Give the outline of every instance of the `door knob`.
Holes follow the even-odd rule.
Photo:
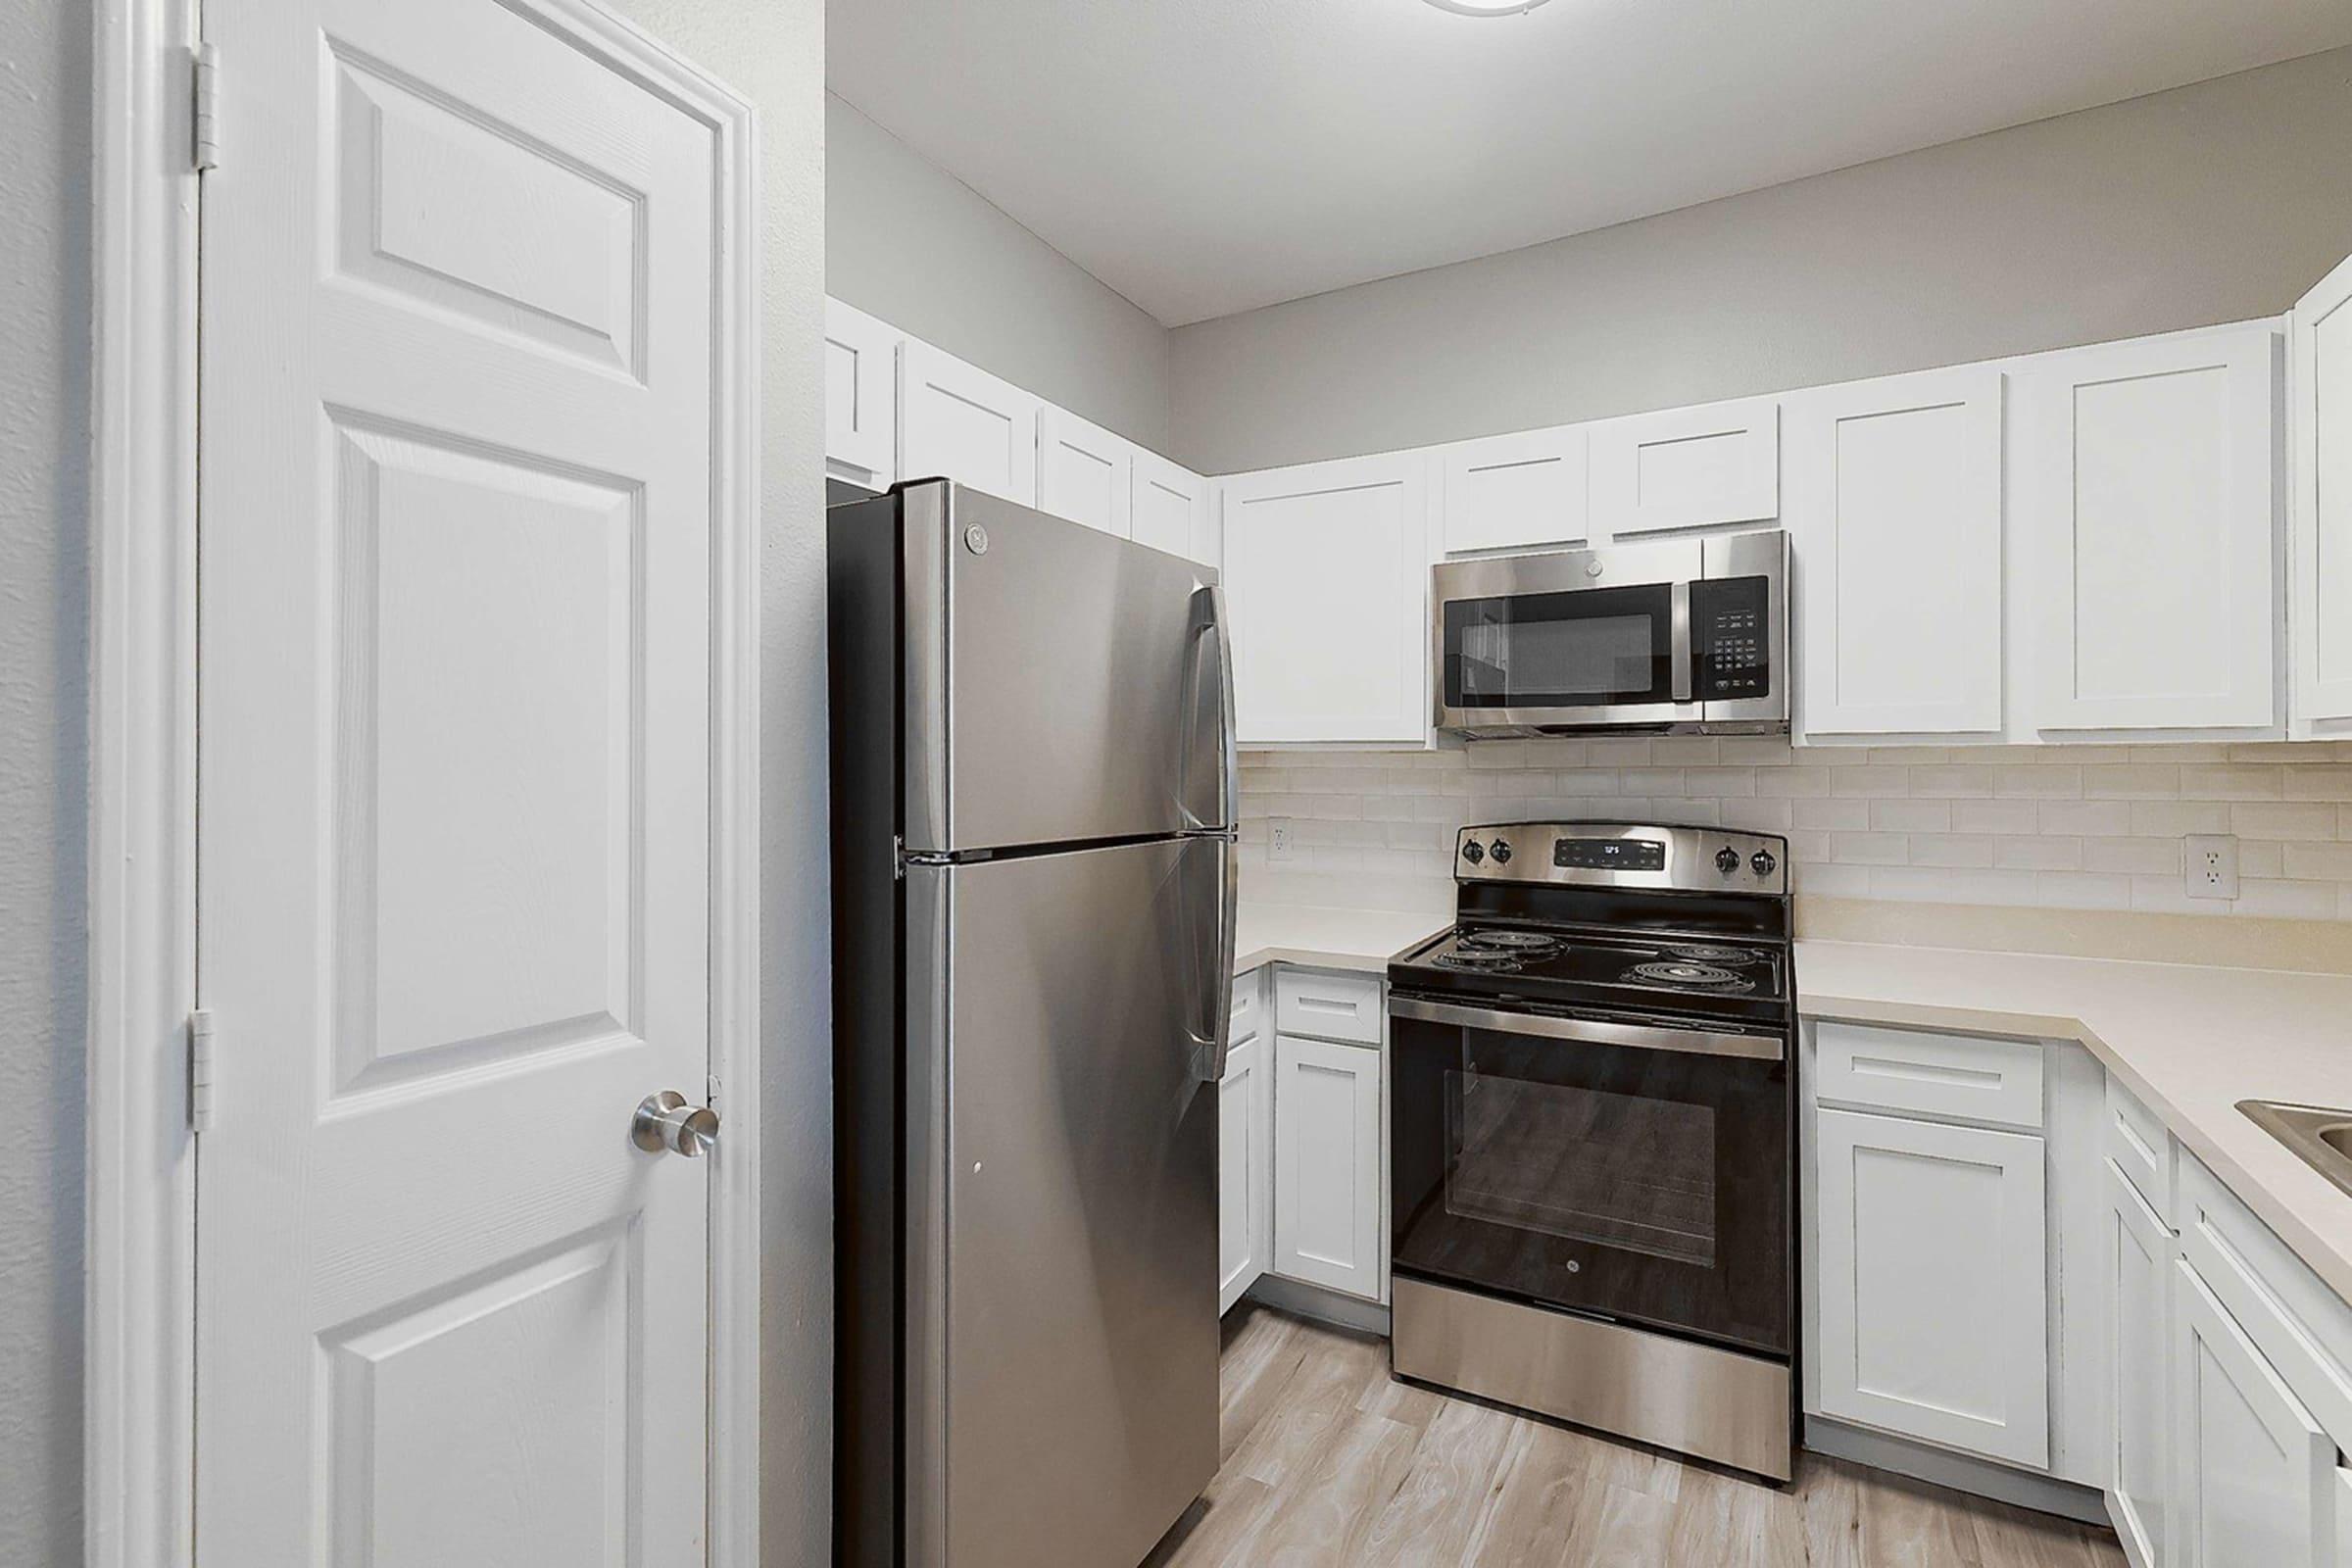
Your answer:
[[[717,1144],[719,1125],[718,1113],[708,1107],[689,1104],[677,1092],[666,1090],[648,1096],[636,1109],[632,1124],[632,1139],[638,1148],[650,1152],[673,1152],[693,1158]]]

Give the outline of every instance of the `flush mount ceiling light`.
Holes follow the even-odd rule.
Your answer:
[[[1546,0],[1428,0],[1429,4],[1446,11],[1466,16],[1496,16],[1520,14],[1531,11]]]

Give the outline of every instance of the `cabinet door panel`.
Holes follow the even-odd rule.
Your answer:
[[[826,302],[825,378],[826,394],[826,455],[829,473],[874,488],[886,487],[896,479],[897,352],[902,335],[882,321],[829,297]]]
[[[1377,1048],[1340,1045],[1277,1035],[1274,1142],[1276,1152],[1274,1271],[1294,1279],[1373,1299],[1380,1298],[1380,1072],[1381,1054]]]
[[[1523,432],[1461,443],[1443,450],[1441,510],[1444,546],[1446,553],[1576,544],[1588,539],[1587,430],[1582,425]]]
[[[1420,741],[1429,727],[1427,587],[1429,571],[1426,458],[1406,453],[1233,477],[1223,482],[1223,570],[1233,623],[1240,737],[1244,743],[1298,741]]]
[[[1263,1218],[1269,1214],[1270,1071],[1264,1038],[1254,1034],[1235,1040],[1228,1053],[1226,1076],[1219,1083],[1219,1311],[1229,1310],[1266,1267],[1266,1227]]]
[[[1207,515],[1209,481],[1154,454],[1138,448],[1134,455],[1131,482],[1130,535],[1135,541],[1168,553],[1213,564],[1217,563]]]
[[[1817,1111],[1817,1209],[1822,1412],[2016,1463],[2040,1467],[2049,1461],[2043,1142],[2037,1137],[1824,1109]]]
[[[1801,724],[1807,734],[1995,732],[2002,724],[2001,480],[2002,375],[1991,368],[1966,368],[1890,378],[1800,395],[1786,403],[1787,474],[1784,515],[1799,557],[1795,579],[1805,636]]]
[[[2175,1477],[2180,1518],[2173,1562],[2179,1568],[2327,1568],[2323,1557],[2335,1457],[2332,1444],[2188,1263],[2181,1261],[2174,1274],[2177,1359],[2174,1374]]]
[[[1039,453],[1039,509],[1120,537],[1129,537],[1133,456],[1133,446],[1118,435],[1049,404],[1041,410]]]
[[[1038,504],[1038,432],[1042,404],[1033,396],[926,344],[910,339],[902,348],[900,386],[901,477],[910,479],[943,476],[1025,506]]]
[[[1769,398],[1644,414],[1591,426],[1590,465],[1591,527],[1597,538],[1722,523],[1772,520],[1779,513],[1779,405]]]
[[[2110,1160],[2105,1167],[2109,1212],[2108,1338],[2111,1350],[2109,1404],[2114,1424],[2113,1469],[2108,1490],[2109,1514],[2134,1568],[2162,1568],[2171,1467],[2169,1399],[2171,1266],[2175,1253],[2174,1237],[2122,1169]]]
[[[2019,493],[2033,567],[2035,723],[2043,729],[2260,727],[2277,722],[2273,643],[2277,624],[2275,456],[2279,354],[2275,332],[2252,328],[2048,355],[2019,375]]]
[[[2296,306],[2290,325],[2295,487],[2293,496],[2296,711],[2298,723],[2352,719],[2352,260],[2338,267]]]

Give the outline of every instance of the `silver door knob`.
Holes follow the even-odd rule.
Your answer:
[[[693,1158],[717,1144],[720,1117],[710,1107],[692,1105],[677,1092],[666,1090],[648,1096],[636,1109],[632,1124],[632,1139],[638,1148],[650,1152],[673,1152]]]

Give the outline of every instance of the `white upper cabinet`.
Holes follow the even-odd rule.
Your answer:
[[[1591,526],[1595,536],[1618,536],[1723,523],[1771,520],[1779,515],[1779,405],[1776,399],[1754,399],[1640,415],[1590,425]]]
[[[827,473],[877,489],[886,487],[896,479],[896,360],[902,334],[887,324],[835,299],[826,299],[825,377]]]
[[[903,345],[900,383],[901,478],[946,477],[1025,506],[1038,505],[1038,439],[1043,403],[1034,396],[920,341],[909,339]]]
[[[2042,730],[2255,728],[2278,722],[2273,645],[2278,623],[2276,438],[2280,358],[2277,333],[2260,326],[2124,343],[2040,357],[2018,377],[2016,496],[2030,577],[2035,708],[2032,722]]]
[[[1222,484],[1223,570],[1234,627],[1238,723],[1243,744],[1305,741],[1404,742],[1425,740],[1429,729],[1427,588],[1430,557],[1427,459],[1410,452],[1338,461],[1232,477]]]
[[[1050,404],[1041,411],[1038,456],[1038,507],[1044,511],[1123,538],[1130,535],[1131,489],[1135,449],[1126,439]]]
[[[1442,538],[1446,553],[1579,544],[1589,539],[1587,484],[1588,429],[1580,425],[1522,432],[1458,443],[1440,450]]]
[[[2300,733],[2313,725],[2352,719],[2352,260],[2338,267],[2295,307],[2291,319],[2294,606],[2294,717]]]
[[[1168,553],[1207,563],[1216,563],[1209,481],[1155,454],[1138,448],[1134,454],[1131,479],[1130,535],[1135,541]]]
[[[1989,732],[2002,725],[2002,373],[1995,368],[1965,368],[1820,389],[1786,399],[1785,524],[1793,536],[1802,649],[1799,726],[1802,736]]]

